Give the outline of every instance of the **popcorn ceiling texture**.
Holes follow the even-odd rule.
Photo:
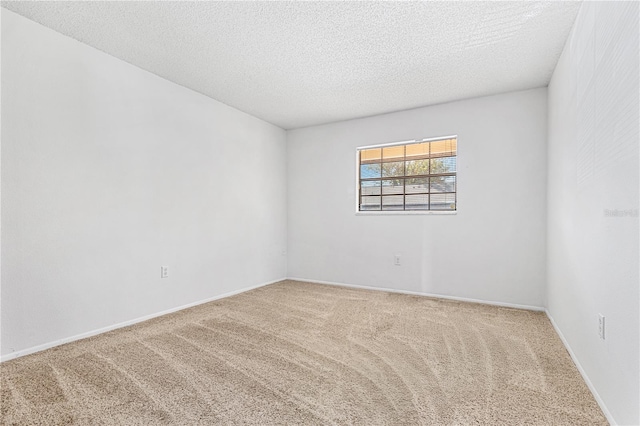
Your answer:
[[[478,425],[604,425],[608,424],[544,313],[382,292],[286,281],[114,331],[1,364],[1,424],[55,424],[128,425],[247,424]]]
[[[580,5],[576,2],[147,2],[3,2],[1,6],[151,72],[286,129],[301,127],[406,109],[472,97],[544,86],[548,84]]]

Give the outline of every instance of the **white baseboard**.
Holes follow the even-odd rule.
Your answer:
[[[534,306],[490,301],[420,292],[351,284],[291,277],[279,279],[248,287],[184,305],[116,324],[47,343],[7,354],[0,357],[0,362],[6,361],[45,350],[57,346],[97,335],[103,333],[128,326],[171,313],[245,292],[271,284],[285,280],[324,284],[344,287],[422,296],[466,302],[486,304],[490,305],[536,311],[542,311],[546,314],[581,375],[610,424],[617,425],[615,420],[596,390],[567,341],[563,334],[546,308]]]
[[[299,278],[289,277],[288,280],[313,283],[325,284],[352,288],[381,291],[404,294],[423,296],[464,302],[484,304],[489,305],[512,308],[535,311],[544,312],[545,308],[536,306],[516,304],[511,303],[490,301],[478,299],[467,298],[413,291],[393,289],[388,288],[367,286],[326,281],[303,279],[305,278]]]
[[[271,284],[285,280],[286,278],[279,279],[264,283],[219,295],[209,298],[173,308],[116,324],[54,341],[25,349],[9,353],[0,357],[0,362],[6,361],[45,350],[53,347],[90,337],[103,333],[145,321],[154,318],[192,307],[245,292]]]
[[[612,425],[617,425],[617,423],[593,385],[570,346],[560,329],[547,309],[544,310],[544,311],[569,354],[581,375],[609,423]]]
[[[350,288],[373,290],[390,292],[404,294],[424,296],[451,300],[492,305],[513,308],[544,312],[549,319],[553,327],[569,354],[581,375],[609,423],[613,426],[617,425],[616,421],[601,398],[572,350],[563,334],[546,308],[534,306],[482,300],[442,295],[420,292],[385,288],[350,284],[300,278],[289,277],[288,280],[312,283],[316,283],[339,286]]]

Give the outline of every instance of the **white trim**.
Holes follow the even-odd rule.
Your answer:
[[[311,283],[316,283],[343,287],[414,295],[473,303],[477,303],[510,308],[540,311],[545,313],[595,399],[609,423],[615,426],[617,423],[598,393],[560,329],[547,309],[542,307],[484,300],[443,295],[421,292],[351,284],[291,277],[287,277],[230,292],[163,311],[80,334],[70,337],[61,339],[4,355],[0,358],[0,362],[4,362],[64,344],[90,337],[110,331],[139,323],[151,319],[195,306],[232,296],[282,281],[287,280]]]
[[[288,277],[287,280],[331,285],[351,288],[371,290],[422,296],[470,303],[474,303],[525,310],[544,312],[546,308],[535,306],[518,304],[503,302],[490,301],[478,299],[460,297],[444,295],[414,291],[393,289],[388,288],[359,285],[334,282],[317,280],[311,280],[303,278]]]
[[[359,211],[360,195],[360,156],[359,149],[356,149],[355,154],[355,189],[356,187],[355,196],[355,209],[356,215]]]
[[[456,180],[456,210],[452,211],[426,210],[390,210],[386,211],[380,210],[360,210],[360,159],[359,155],[361,150],[413,144],[443,140],[454,139],[458,140],[458,135],[451,135],[449,136],[427,138],[420,140],[416,140],[400,141],[388,143],[372,145],[357,147],[355,153],[356,172],[355,175],[356,179],[355,186],[356,190],[355,195],[355,211],[356,215],[383,215],[438,215],[457,214],[458,208],[458,174],[456,170]],[[456,152],[456,159],[458,157]]]
[[[4,362],[13,359],[45,350],[53,347],[83,339],[124,327],[132,325],[151,319],[178,311],[213,301],[221,299],[242,293],[285,280],[286,278],[279,279],[226,293],[209,298],[166,310],[116,324],[69,337],[60,339],[50,342],[7,354],[0,357],[0,362]]]
[[[454,211],[422,210],[398,210],[396,211],[392,210],[382,211],[374,210],[369,211],[356,211],[355,215],[369,216],[373,216],[398,215],[456,215],[458,211]]]
[[[575,354],[558,326],[549,312],[545,307],[544,311],[549,320],[566,349],[578,370],[588,387],[606,418],[609,423],[614,426],[618,424],[600,396],[584,370]]]

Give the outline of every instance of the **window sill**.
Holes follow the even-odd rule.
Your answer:
[[[355,214],[357,216],[375,216],[398,215],[456,215],[458,211],[356,211]]]

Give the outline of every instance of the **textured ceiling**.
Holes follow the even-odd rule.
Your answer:
[[[544,86],[548,84],[580,5],[575,2],[166,2],[4,2],[1,6],[144,69],[284,128],[289,129],[406,109],[471,97]]]

